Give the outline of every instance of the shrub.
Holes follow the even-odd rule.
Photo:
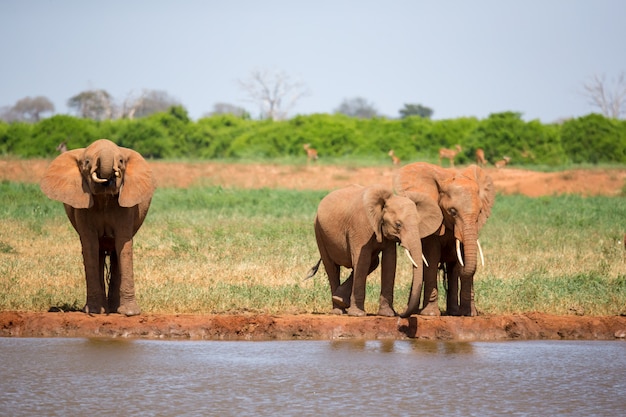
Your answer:
[[[598,114],[590,114],[590,115],[566,121],[562,126],[561,134],[564,151],[569,159],[575,163],[584,163],[588,162],[596,164],[600,162],[626,162],[626,122],[606,118]]]

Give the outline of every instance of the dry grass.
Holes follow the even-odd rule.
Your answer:
[[[275,313],[329,312],[330,296],[323,267],[314,279],[302,281],[308,270],[318,259],[312,224],[317,203],[325,193],[272,190],[225,190],[213,187],[186,190],[172,189],[158,191],[146,221],[134,241],[136,288],[139,302],[145,312],[181,313],[237,312],[247,310]],[[587,314],[626,314],[626,255],[621,241],[626,208],[622,198],[596,198],[560,197],[537,199],[515,196],[499,197],[491,218],[481,234],[487,265],[479,268],[476,278],[477,303],[481,312],[494,314],[528,311],[567,314],[583,311]],[[16,193],[5,212],[0,212],[0,310],[46,310],[52,306],[81,308],[85,298],[84,275],[78,237],[65,217],[61,205],[32,195]],[[401,309],[406,301],[411,279],[409,262],[400,253],[396,289],[396,308]],[[376,270],[368,280],[367,312],[377,311],[380,272]]]

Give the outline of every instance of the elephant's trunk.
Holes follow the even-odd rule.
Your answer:
[[[114,171],[114,155],[112,151],[108,149],[104,149],[99,156],[98,165],[97,169],[99,178],[104,179],[110,179]]]
[[[475,230],[471,228],[465,228],[463,235],[463,249],[462,253],[463,257],[462,268],[460,273],[461,277],[473,277],[476,271],[477,266],[478,246],[477,234]]]
[[[473,279],[477,266],[477,256],[479,244],[477,238],[477,233],[475,228],[469,227],[464,229],[463,238],[463,251],[465,263],[461,268],[460,274],[459,309],[460,315],[476,315],[473,299]],[[449,309],[453,307],[448,306]]]
[[[423,259],[421,239],[418,237],[408,245],[403,245],[407,251],[407,253],[412,262],[413,268],[413,276],[408,304],[406,310],[399,317],[406,318],[418,311],[421,297],[423,278],[423,273],[424,265],[420,259]]]
[[[116,184],[116,181],[120,176],[119,168],[115,164],[116,160],[115,153],[112,149],[103,149],[101,153],[98,156],[96,165],[93,172],[90,174],[93,181],[106,187],[112,186]]]

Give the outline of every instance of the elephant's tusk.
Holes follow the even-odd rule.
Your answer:
[[[98,178],[97,173],[94,171],[91,176],[93,181],[97,183],[104,183],[108,181],[109,180]]]
[[[406,254],[415,268],[419,268],[418,266],[412,257],[408,249],[405,248],[405,250]]]
[[[485,265],[484,257],[481,245],[480,244],[479,240],[477,240],[477,244],[481,261],[482,266],[484,267]]]
[[[119,178],[121,175],[119,171],[117,170],[114,172],[115,176]]]
[[[461,244],[460,240],[457,239],[456,242],[456,251],[458,260],[460,264],[460,265],[464,267],[463,257],[462,257],[460,245]]]
[[[424,255],[423,254],[422,252],[422,258],[424,263],[426,267],[429,267],[429,265]]]

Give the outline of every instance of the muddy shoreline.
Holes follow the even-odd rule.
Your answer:
[[[496,316],[462,317],[429,317],[413,316],[407,319],[370,316],[362,318],[344,317],[319,314],[283,315],[250,314],[200,315],[183,314],[179,315],[147,314],[131,317],[116,315],[89,315],[79,312],[56,313],[0,311],[0,337],[98,337],[163,340],[310,340],[365,339],[412,339],[454,341],[556,340],[626,340],[626,316],[587,317],[583,316],[557,316],[535,313]]]

